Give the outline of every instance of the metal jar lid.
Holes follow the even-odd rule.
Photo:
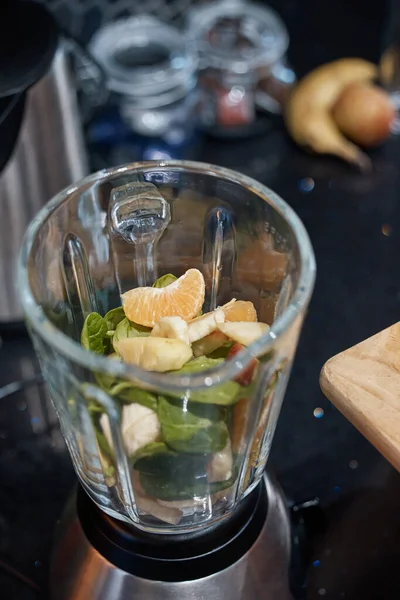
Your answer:
[[[93,56],[103,67],[107,76],[107,85],[109,90],[118,94],[129,96],[131,101],[139,108],[154,108],[167,105],[186,95],[188,91],[194,87],[196,80],[197,57],[191,46],[177,29],[150,16],[140,16],[126,19],[109,24],[100,29],[91,40],[89,48]]]
[[[225,70],[238,74],[245,73],[265,65],[272,65],[282,58],[286,51],[289,43],[289,38],[285,25],[277,14],[270,8],[236,0],[221,0],[208,5],[193,8],[188,18],[188,36],[195,44],[200,54],[203,67],[211,67]]]

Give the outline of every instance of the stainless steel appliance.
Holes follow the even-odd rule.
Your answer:
[[[58,191],[85,175],[88,171],[88,164],[77,103],[75,79],[71,60],[71,48],[68,42],[60,36],[53,20],[39,4],[17,2],[11,13],[15,22],[15,27],[8,21],[8,25],[22,41],[18,50],[20,55],[16,61],[19,72],[19,80],[1,81],[1,98],[9,98],[18,110],[5,110],[0,119],[6,125],[13,124],[12,151],[0,175],[0,202],[2,218],[0,228],[0,276],[2,283],[0,291],[0,323],[12,323],[23,319],[19,293],[14,284],[15,261],[26,227],[42,206]],[[24,35],[20,37],[18,29],[23,18]],[[2,42],[3,53],[6,57],[9,51],[6,44]],[[41,30],[37,33],[32,32],[33,27]],[[24,40],[28,36],[29,44],[24,45]]]
[[[290,556],[290,526],[284,499],[279,488],[272,478],[266,475],[263,481],[245,501],[234,516],[216,527],[191,535],[162,537],[155,542],[153,538],[114,522],[99,510],[95,509],[83,490],[79,490],[77,499],[73,496],[58,528],[51,573],[51,600],[212,600],[259,600],[292,600],[288,579]]]

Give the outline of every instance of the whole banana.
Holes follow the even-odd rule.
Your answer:
[[[362,59],[352,58],[346,58],[329,63],[319,67],[307,75],[298,83],[289,96],[285,109],[284,116],[287,129],[294,140],[301,146],[318,153],[335,155],[365,170],[370,167],[370,159],[361,149],[342,135],[332,116],[332,109],[344,88],[352,82],[364,82],[371,81],[377,77],[378,70],[375,65]]]

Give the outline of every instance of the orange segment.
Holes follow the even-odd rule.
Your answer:
[[[198,269],[189,269],[185,274],[169,285],[163,288],[144,287],[132,289],[121,296],[126,317],[135,323],[148,327],[152,327],[162,318],[167,317],[178,316],[187,321],[193,319],[200,311],[204,302],[205,290],[204,276]]]
[[[221,307],[224,312],[226,321],[237,322],[235,321],[245,322],[257,322],[257,313],[253,304],[251,301],[240,301],[231,302]]]

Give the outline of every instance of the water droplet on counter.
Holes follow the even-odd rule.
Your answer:
[[[22,401],[18,401],[16,405],[18,411],[22,411],[26,410],[27,406],[26,402]]]
[[[319,561],[318,559],[314,561],[313,564],[314,567],[319,567],[321,563],[320,560]]]
[[[318,407],[314,409],[313,414],[316,419],[321,419],[324,415],[324,410],[322,408]]]
[[[390,237],[391,233],[392,233],[392,229],[391,225],[387,224],[383,224],[381,228],[381,231],[384,236],[389,237]]]
[[[250,167],[254,172],[261,173],[268,167],[268,164],[266,160],[258,157],[257,157],[251,161],[250,166]]]
[[[42,562],[40,560],[36,560],[34,564],[35,568],[36,566],[37,568],[42,566]]]
[[[324,588],[321,588],[318,590],[318,594],[321,596],[325,596],[327,592],[328,591]]]
[[[354,470],[358,468],[358,461],[353,459],[354,460],[350,460],[349,464],[349,468]]]
[[[306,177],[306,178],[301,179],[298,184],[298,188],[301,192],[306,193],[313,191],[315,184],[314,180],[310,177]]]

